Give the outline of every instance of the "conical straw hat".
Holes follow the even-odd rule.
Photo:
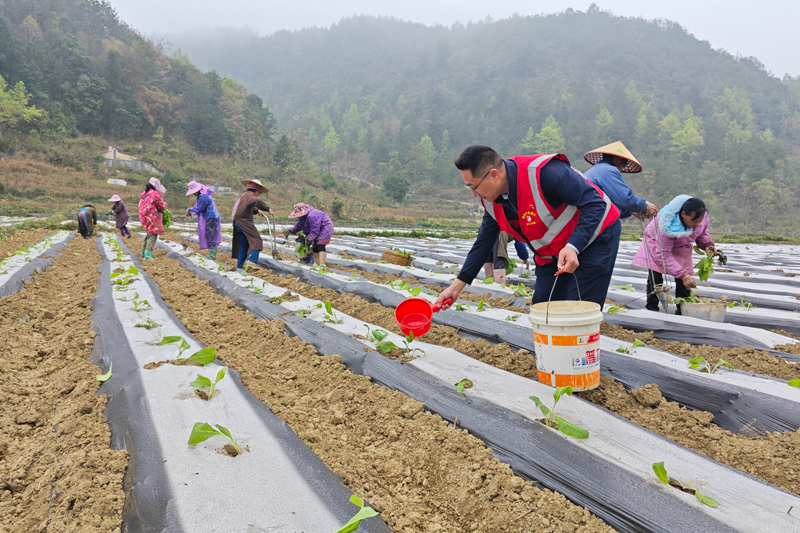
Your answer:
[[[584,155],[584,159],[589,163],[593,165],[602,159],[602,154],[607,154],[617,156],[629,161],[621,171],[622,173],[637,173],[642,171],[642,166],[638,161],[624,145],[620,140],[612,143],[588,152]]]

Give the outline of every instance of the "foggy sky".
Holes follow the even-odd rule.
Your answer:
[[[495,19],[507,18],[513,14],[530,15],[559,12],[567,8],[585,11],[591,0],[495,0],[491,3],[477,0],[339,0],[334,2],[327,0],[110,0],[123,21],[144,34],[171,34],[199,26],[249,27],[264,36],[279,30],[295,30],[310,26],[327,27],[345,17],[358,14],[391,16],[416,22],[449,26],[457,21],[463,24],[484,19],[488,15]],[[793,76],[800,76],[800,32],[797,27],[800,16],[800,1],[793,0],[663,0],[659,2],[639,0],[597,0],[600,9],[624,16],[640,16],[647,19],[664,18],[678,22],[697,38],[709,41],[714,48],[722,48],[733,54],[756,57],[779,78],[787,73]]]

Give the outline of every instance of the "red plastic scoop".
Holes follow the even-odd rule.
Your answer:
[[[396,307],[395,317],[403,334],[408,335],[410,331],[417,337],[421,336],[428,332],[431,325],[432,313],[441,310],[439,305],[432,307],[428,301],[420,298],[409,298]],[[446,299],[443,305],[448,305],[452,303],[452,299]]]

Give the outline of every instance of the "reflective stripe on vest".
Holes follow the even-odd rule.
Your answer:
[[[564,234],[565,229],[574,221],[577,225],[579,214],[576,206],[569,205],[556,209],[549,206],[542,194],[539,182],[539,170],[553,158],[557,157],[568,163],[567,157],[560,154],[536,155],[527,166],[528,182],[535,212],[530,214],[547,228],[542,235],[531,239],[529,233],[525,235],[532,246],[534,253],[546,263],[556,258],[551,248],[550,254],[543,254],[542,250],[556,243],[559,250],[565,246],[571,234]],[[603,217],[594,232],[587,245],[591,244],[608,225],[618,218],[618,210],[612,221],[608,221],[614,207],[610,200],[600,189],[595,186],[606,205]],[[502,218],[501,230],[506,231],[516,238],[524,241],[505,220],[504,212]],[[499,223],[494,201],[487,204],[484,200],[484,207],[493,219]],[[518,181],[517,201],[520,202],[519,190],[520,185]],[[525,226],[520,219],[520,232]],[[581,177],[586,178],[581,172],[574,169]],[[521,219],[523,213],[519,213]]]

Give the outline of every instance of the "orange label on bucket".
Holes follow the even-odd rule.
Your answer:
[[[598,342],[600,337],[599,333],[589,335],[567,336],[559,336],[553,335],[553,346],[581,346]]]
[[[548,339],[547,335],[544,335],[534,332],[534,342],[536,343],[548,345]]]
[[[600,380],[600,372],[599,370],[585,374],[572,374],[568,375],[560,374],[553,374],[537,370],[537,377],[539,382],[555,387],[572,386],[574,391],[589,390],[597,387]]]

